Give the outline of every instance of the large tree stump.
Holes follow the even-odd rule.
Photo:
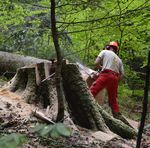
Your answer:
[[[104,131],[108,133],[108,128],[122,137],[127,138],[132,138],[136,135],[136,131],[121,121],[115,119],[103,110],[98,104],[93,97],[89,91],[87,86],[84,80],[82,79],[80,71],[78,69],[77,65],[73,64],[68,64],[64,66],[63,65],[62,74],[63,78],[64,90],[69,109],[73,117],[73,121],[81,126],[91,129]]]
[[[108,129],[100,113],[99,112],[98,108],[96,108],[94,99],[91,99],[91,97],[89,91],[87,90],[87,86],[85,82],[83,80],[79,71],[76,66],[76,65],[69,64],[64,66],[63,65],[62,72],[63,78],[64,90],[67,102],[72,114],[74,122],[80,125],[81,126],[91,129],[98,130],[98,129],[106,132],[108,131]]]
[[[44,62],[40,63],[39,63],[29,66],[22,67],[17,69],[16,75],[8,82],[7,88],[11,91],[21,95],[22,98],[28,103],[34,104],[39,103],[39,102],[43,104],[43,107],[46,107],[51,104],[51,102],[52,90],[55,88],[52,88],[51,84],[48,79],[45,78],[49,77],[51,66],[52,66],[51,63],[46,63],[46,66]]]

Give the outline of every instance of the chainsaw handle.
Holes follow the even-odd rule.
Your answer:
[[[99,72],[97,70],[96,72],[92,72],[90,75],[91,78],[95,80],[98,78],[99,74]]]

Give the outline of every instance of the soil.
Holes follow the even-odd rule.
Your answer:
[[[0,89],[0,103],[1,101],[0,110],[0,135],[2,135],[14,133],[19,133],[27,135],[28,139],[28,141],[22,145],[22,148],[102,148],[130,148],[135,147],[136,143],[136,139],[132,139],[128,140],[115,135],[107,135],[101,132],[91,131],[78,126],[73,123],[66,111],[65,116],[64,124],[71,128],[72,128],[73,132],[71,136],[67,138],[65,137],[61,137],[56,139],[51,137],[47,138],[40,137],[35,134],[31,132],[31,128],[37,124],[43,122],[37,118],[33,115],[33,111],[37,110],[41,112],[46,116],[51,119],[53,120],[56,116],[57,110],[57,103],[55,103],[51,106],[44,109],[39,105],[41,104],[32,105],[34,104],[28,104],[18,95],[7,90],[2,87]],[[148,124],[147,124],[143,134],[143,138],[142,140],[141,147],[146,148],[150,147],[150,125]],[[104,139],[104,134],[107,137],[105,138]],[[53,100],[57,100],[56,98]]]

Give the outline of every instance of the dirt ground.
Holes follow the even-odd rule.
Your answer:
[[[62,137],[58,139],[50,138],[42,138],[32,133],[30,130],[36,123],[41,122],[40,120],[36,118],[33,114],[33,111],[37,110],[45,114],[49,119],[55,118],[57,110],[57,105],[54,105],[46,109],[41,108],[40,105],[27,104],[20,96],[11,92],[6,89],[0,87],[0,131],[1,135],[15,133],[27,134],[28,140],[22,147],[25,148],[59,148],[93,148],[130,148],[135,147],[136,143],[136,139],[129,140],[123,139],[121,137],[111,134],[113,135],[108,135],[99,131],[98,132],[94,131],[92,131],[79,127],[74,124],[73,123],[71,119],[67,113],[65,115],[65,119],[64,124],[65,124],[73,129],[73,131],[72,135],[68,138],[64,138]],[[145,125],[147,126],[144,132],[141,147],[146,148],[150,147],[150,125]]]

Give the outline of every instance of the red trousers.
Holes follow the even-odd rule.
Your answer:
[[[119,108],[117,100],[118,83],[119,79],[119,74],[114,72],[110,70],[103,70],[105,71],[101,72],[99,76],[96,80],[92,85],[90,88],[90,90],[94,97],[98,94],[98,92],[105,88],[106,88],[106,89],[108,93],[108,101],[109,105],[111,108],[113,113],[115,113],[119,112]]]

